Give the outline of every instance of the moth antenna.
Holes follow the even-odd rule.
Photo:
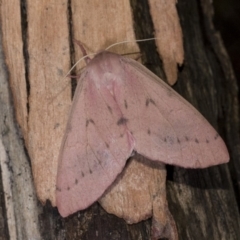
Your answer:
[[[87,59],[92,60],[88,57],[96,54],[94,53],[86,55],[78,60],[71,68],[67,73],[65,76],[66,78],[70,73],[73,69],[74,69],[77,64],[83,60],[85,60],[86,64],[88,60],[85,59]]]
[[[78,60],[71,68],[67,73],[65,76],[66,79],[67,75],[68,77],[71,72],[79,62],[91,55],[92,55],[94,54],[90,54],[88,55],[83,57]]]
[[[105,51],[108,50],[113,47],[117,45],[123,44],[123,43],[138,42],[149,41],[157,39],[158,38],[147,38],[147,39],[133,40],[126,40],[121,42],[115,43],[106,48]]]
[[[81,41],[74,39],[73,41],[79,46],[82,52],[83,56],[83,57],[78,60],[67,73],[65,76],[66,79],[67,75],[68,77],[70,73],[80,61],[85,60],[86,64],[87,64],[92,60],[88,57],[94,55],[94,53],[92,54],[87,54],[86,50],[83,45]]]
[[[78,40],[74,39],[74,41],[80,48],[84,56],[77,61],[67,73],[65,76],[66,78],[70,73],[80,61],[85,60],[86,64],[88,64],[91,59],[88,57],[96,54],[96,53],[87,54],[85,49],[82,43]],[[105,51],[106,51],[113,47],[117,45],[124,44],[122,43],[138,42],[149,41],[157,39],[158,38],[146,38],[148,39],[132,40],[126,40],[121,42],[115,43],[106,48]]]

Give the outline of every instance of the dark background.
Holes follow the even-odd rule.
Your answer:
[[[213,0],[214,12],[215,10],[214,17],[214,23],[216,28],[220,33],[224,42],[224,44],[231,60],[234,71],[239,85],[240,81],[240,1],[238,0]]]

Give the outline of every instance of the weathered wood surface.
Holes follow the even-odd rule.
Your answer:
[[[36,191],[42,202],[48,198],[54,203],[54,180],[56,173],[56,160],[71,101],[71,87],[64,77],[73,62],[80,57],[79,49],[73,46],[73,38],[81,40],[92,53],[119,41],[134,39],[133,24],[137,40],[152,37],[154,29],[147,1],[123,1],[119,2],[107,0],[97,4],[92,1],[59,1],[33,1],[19,2],[3,0],[1,4],[1,41],[3,49],[0,80],[0,126],[1,130],[0,153],[2,184],[1,183],[0,239],[149,239],[150,234],[151,220],[128,226],[125,221],[107,213],[96,203],[87,210],[77,213],[66,219],[62,219],[55,208],[48,203],[43,207],[37,199]],[[196,1],[178,0],[177,8],[183,33],[184,51],[184,64],[179,70],[177,84],[173,87],[194,105],[211,123],[225,140],[229,149],[231,160],[229,164],[202,170],[189,170],[168,166],[167,196],[169,208],[176,222],[180,239],[240,239],[239,200],[240,193],[239,132],[239,109],[237,84],[227,55],[221,41],[212,24],[212,7],[209,0]],[[162,64],[153,41],[139,44],[143,61],[147,67],[166,80]],[[136,44],[122,45],[116,51],[120,53],[137,52],[138,48]],[[35,185],[33,185],[32,170],[35,177]]]

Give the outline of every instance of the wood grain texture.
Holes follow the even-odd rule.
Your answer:
[[[174,240],[178,239],[178,236],[175,222],[168,208],[168,204],[166,198],[166,172],[165,165],[157,162],[154,162],[137,154],[135,156],[130,158],[125,169],[119,176],[114,183],[99,200],[99,202],[106,211],[119,217],[124,219],[129,224],[137,223],[152,217],[151,237],[154,238],[159,239],[159,237]]]
[[[71,88],[68,80],[64,77],[70,66],[69,34],[68,17],[68,4],[66,0],[60,1],[30,1],[27,3],[28,31],[27,49],[29,58],[28,63],[28,80],[30,91],[29,90],[28,134],[25,136],[26,144],[32,163],[32,169],[38,197],[44,204],[48,198],[55,206],[55,187],[58,151],[61,143],[62,134],[65,128],[65,123],[69,112],[69,108],[71,101]]]
[[[1,19],[2,37],[2,41],[6,63],[8,67],[9,79],[15,107],[17,121],[21,127],[24,136],[27,136],[28,132],[27,119],[28,119],[27,106],[27,92],[26,73],[24,55],[22,32],[21,21],[21,9],[19,4],[15,4],[14,0],[8,1],[2,1],[1,6]]]
[[[100,2],[96,0],[90,2],[82,0],[80,1],[74,0],[71,2],[72,22],[72,30],[74,38],[81,41],[84,45],[89,53],[96,53],[108,47],[112,44],[127,40],[131,42],[127,44],[121,44],[115,47],[110,49],[110,51],[120,54],[125,54],[139,53],[139,48],[135,41],[131,8],[129,0],[125,0],[117,2],[113,0],[109,0]],[[78,60],[82,55],[80,48],[76,45],[74,45],[75,55],[75,59]]]
[[[20,2],[3,0],[1,4],[1,16],[2,42],[9,81],[14,102],[14,112],[21,131],[14,125],[13,110],[10,104],[11,95],[3,94],[8,92],[7,75],[4,83],[1,76],[0,99],[0,124],[4,150],[10,159],[7,163],[13,175],[14,210],[16,221],[15,229],[19,239],[127,239],[149,239],[151,228],[151,221],[147,220],[137,224],[127,225],[124,220],[107,213],[96,203],[88,209],[77,213],[66,219],[60,218],[56,209],[48,203],[43,207],[37,203],[30,171],[32,164],[35,176],[40,173],[41,177],[35,177],[35,183],[40,182],[38,190],[43,202],[49,197],[54,202],[54,188],[53,181],[56,174],[55,166],[62,136],[71,102],[71,87],[64,77],[70,67],[71,57],[73,62],[81,57],[78,47],[72,44],[73,38],[81,40],[89,52],[95,52],[113,43],[134,37],[134,31],[137,39],[152,37],[154,32],[148,1],[122,1],[118,3],[105,0],[100,3],[81,1],[34,1]],[[216,167],[205,170],[189,170],[167,167],[168,176],[167,187],[168,205],[177,225],[179,239],[239,239],[240,218],[238,209],[239,205],[239,158],[240,154],[239,127],[239,107],[237,85],[229,60],[220,38],[212,24],[212,8],[210,0],[195,1],[181,0],[176,4],[184,38],[184,65],[181,69],[175,89],[196,106],[218,131],[227,142],[231,157],[230,170],[226,166]],[[157,57],[154,43],[148,42],[140,45],[141,54],[146,65],[162,77],[161,61]],[[7,205],[1,196],[0,228],[4,230],[2,239],[9,239],[8,225],[13,223],[6,220]],[[129,45],[122,45],[126,52],[139,51],[138,49]],[[129,28],[134,23],[134,30],[129,30],[128,34],[121,29]],[[21,133],[24,138],[27,151],[21,141]],[[30,153],[31,165],[27,159],[26,152]],[[2,197],[6,193],[0,188]],[[81,21],[81,15],[86,15]],[[123,53],[120,48],[117,53]]]
[[[1,206],[0,223],[1,221],[0,239],[41,239],[40,230],[38,218],[39,210],[37,206],[37,201],[35,189],[34,190],[32,175],[28,157],[25,151],[22,134],[28,134],[27,117],[27,100],[26,81],[23,42],[21,19],[21,6],[14,1],[1,1],[1,39],[0,62],[0,128],[1,138],[0,157],[1,179]],[[18,123],[21,127],[21,131],[19,130]],[[16,123],[17,118],[18,124]]]
[[[167,78],[167,80],[170,85],[174,85],[176,83],[178,75],[178,66],[183,64],[184,57],[183,40],[182,31],[176,7],[176,0],[171,0],[167,1],[163,0],[149,0],[149,6],[154,28],[154,34],[156,38],[156,44],[163,63],[164,70]]]
[[[68,28],[67,1],[31,1],[27,2],[25,15],[26,19],[21,20],[21,14],[24,14],[23,8],[21,13],[20,5],[15,4],[13,1],[4,1],[1,9],[2,13],[3,41],[4,51],[9,72],[9,79],[15,105],[17,121],[21,128],[27,149],[32,162],[32,169],[36,188],[39,199],[44,203],[48,198],[54,205],[55,199],[55,185],[57,162],[57,153],[59,149],[62,135],[65,125],[71,100],[71,89],[69,84],[64,77],[64,75],[70,67],[70,58]]]

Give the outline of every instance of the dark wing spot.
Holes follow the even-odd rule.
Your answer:
[[[196,137],[195,142],[198,143],[199,143],[199,141]]]
[[[210,140],[206,139],[206,143],[209,143],[209,141]]]
[[[69,185],[67,188],[68,192],[70,189]]]
[[[180,145],[180,141],[179,138],[177,138],[177,141]]]
[[[147,135],[151,135],[151,132],[149,128],[147,133],[149,134]]]
[[[167,142],[167,138],[165,136],[164,141],[165,142]]]
[[[149,98],[147,98],[146,101],[145,105],[146,103],[146,106],[147,108],[150,103],[154,105],[156,105],[153,99]]]
[[[118,120],[117,125],[125,125],[127,122],[129,120],[123,117],[122,117]]]
[[[95,124],[95,122],[91,119],[89,119],[89,121],[90,123]]]
[[[110,106],[107,106],[109,112],[112,114],[112,110]]]
[[[189,141],[189,139],[186,135],[185,137],[185,140],[188,141]]]
[[[57,187],[56,186],[56,190],[60,192],[61,192],[61,188]]]
[[[128,108],[128,105],[126,100],[124,100],[124,104],[126,109]]]
[[[92,174],[92,170],[90,169],[89,168],[89,173]]]
[[[122,134],[121,133],[120,138],[123,138],[124,135]]]
[[[156,105],[153,99],[150,99],[150,103],[153,103],[151,104]]]
[[[94,126],[95,122],[91,119],[87,119],[86,122],[86,127],[88,127],[89,123],[92,123]]]
[[[109,148],[109,144],[105,142],[106,147]]]
[[[84,172],[81,172],[82,177],[86,176],[84,174]]]
[[[219,136],[219,134],[217,133],[214,138],[216,140]]]
[[[75,179],[75,183],[77,186],[78,182],[78,179]]]

